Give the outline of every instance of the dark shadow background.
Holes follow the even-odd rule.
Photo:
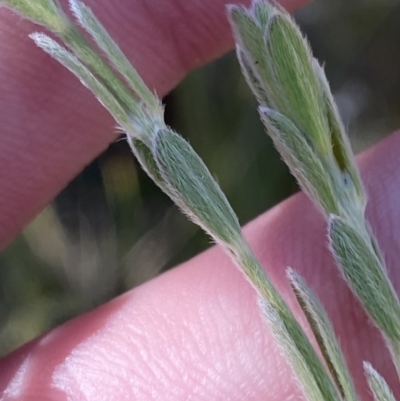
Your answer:
[[[200,252],[210,246],[210,240],[181,214],[140,169],[125,141],[121,139],[113,144],[78,176],[26,229],[0,256],[0,356],[63,321],[92,308]],[[167,122],[187,139],[204,160],[228,197],[243,224],[297,191],[297,187],[262,128],[257,116],[255,103],[240,74],[235,55],[231,53],[189,75],[181,85],[165,98]],[[326,64],[326,72],[356,152],[374,143],[400,126],[400,0],[359,0],[347,1],[316,0],[296,14],[296,19],[308,37],[316,57]]]

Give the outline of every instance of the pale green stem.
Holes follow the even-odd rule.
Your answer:
[[[282,156],[301,185],[330,221],[330,237],[332,249],[341,270],[347,281],[386,339],[390,339],[389,345],[395,364],[399,367],[400,315],[400,303],[387,275],[384,260],[366,222],[364,214],[366,197],[355,161],[323,69],[312,56],[309,46],[290,17],[283,9],[263,0],[255,0],[249,9],[242,6],[230,6],[229,11],[237,45],[238,58],[246,78],[260,104],[260,112],[265,126]]]
[[[130,85],[133,92],[128,88],[60,10],[57,3],[41,0],[39,7],[21,0],[7,0],[6,4],[22,12],[27,12],[29,17],[53,29],[72,51],[68,51],[44,36],[36,35],[35,39],[40,45],[73,72],[91,89],[127,132],[131,146],[146,170],[155,181],[191,219],[202,227],[229,253],[265,302],[263,310],[272,323],[277,316],[276,325],[273,329],[287,346],[286,351],[303,383],[310,400],[338,401],[340,398],[305,334],[282,298],[269,280],[242,236],[239,224],[229,204],[204,164],[185,141],[164,124],[159,100],[154,96],[89,9],[77,0],[71,0],[72,8],[82,26],[90,33],[118,71]],[[362,187],[355,165],[345,166],[353,161],[345,139],[341,138],[341,124],[335,124],[336,108],[327,106],[331,102],[321,70],[313,65],[308,47],[303,47],[301,34],[284,11],[261,1],[254,1],[252,15],[240,12],[241,8],[231,8],[232,19],[240,24],[249,23],[249,30],[244,29],[240,45],[241,63],[262,106],[277,107],[283,106],[290,112],[287,121],[279,117],[281,110],[275,115],[276,141],[282,141],[282,149],[287,149],[293,170],[301,171],[300,181],[304,178],[303,186],[312,194],[318,194],[319,189],[324,188],[320,201],[327,213],[332,209],[339,215],[352,221],[363,239],[369,238],[363,218],[354,218],[365,206]],[[313,160],[312,166],[306,164],[309,157],[302,158],[291,154],[290,142],[299,148],[306,149]],[[295,140],[279,135],[278,122],[299,136]],[[399,359],[399,347],[397,342],[389,345],[397,367]],[[253,60],[247,46],[259,52],[266,45],[265,53]],[[326,182],[321,181],[331,161],[335,164]],[[371,239],[366,245],[379,254],[377,247]],[[265,66],[266,71],[257,71],[258,65]],[[271,82],[263,83],[262,77],[268,77]],[[295,79],[299,72],[303,81]],[[306,165],[295,166],[299,160]],[[255,33],[262,33],[262,37],[256,38]],[[311,169],[315,175],[306,176]]]

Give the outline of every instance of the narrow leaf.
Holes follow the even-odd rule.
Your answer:
[[[251,65],[252,61],[247,57],[246,52],[242,49],[239,43],[236,48],[237,57],[243,74],[246,80],[246,81],[253,93],[259,103],[260,104],[267,107],[269,102],[267,101],[268,97],[267,93],[267,89],[264,85],[263,81],[256,75],[257,73],[255,69]]]
[[[330,219],[329,232],[331,249],[346,280],[370,315],[377,326],[382,329],[386,336],[393,341],[400,342],[400,308],[398,298],[388,277],[384,266],[382,266],[381,261],[377,256],[372,246],[369,238],[360,234],[360,229],[354,227],[341,218],[337,216],[332,215]]]
[[[343,185],[346,191],[354,191],[353,202],[359,205],[359,209],[363,214],[366,204],[366,195],[350,144],[335,102],[331,93],[330,87],[324,71],[324,70],[314,58],[313,63],[314,70],[321,84],[323,92],[323,96],[326,107],[327,117],[330,130],[333,154],[336,162],[343,176]]]
[[[69,51],[60,45],[54,40],[45,34],[39,33],[30,34],[30,36],[38,46],[78,77],[82,84],[92,91],[97,98],[103,105],[114,117],[121,126],[129,126],[131,120],[125,111],[120,105],[113,95],[103,83],[99,81],[83,63]]]
[[[327,216],[335,210],[337,214],[341,212],[340,205],[337,200],[337,194],[335,191],[335,187],[327,173],[329,167],[323,164],[309,144],[306,138],[289,119],[277,112],[267,108],[261,107],[259,110],[261,118],[277,149],[302,187],[309,195],[313,200],[317,202]]]
[[[149,176],[164,192],[168,193],[167,189],[164,182],[153,154],[150,148],[142,141],[136,138],[132,138],[127,134],[127,139],[133,152],[135,156],[138,160],[144,170]]]
[[[370,363],[364,361],[364,370],[367,380],[375,401],[396,401],[396,400],[391,390],[381,375],[374,369]]]
[[[168,193],[179,207],[195,222],[215,238],[224,243],[231,244],[241,240],[241,229],[236,216],[222,191],[203,162],[188,143],[180,136],[170,129],[165,129],[158,132],[154,139],[152,151],[163,180],[166,184]]]
[[[304,333],[297,325],[292,325],[290,320],[285,316],[281,316],[279,312],[268,302],[264,300],[258,300],[261,310],[279,345],[290,364],[308,401],[341,401],[341,398],[334,387],[323,366],[316,355]]]
[[[75,16],[83,28],[90,33],[96,43],[103,51],[119,73],[125,78],[127,82],[135,92],[140,100],[145,103],[147,107],[151,108],[153,114],[158,114],[162,120],[163,110],[159,100],[148,88],[116,43],[111,37],[106,30],[98,20],[89,7],[77,0],[70,0],[70,6]]]
[[[47,27],[56,32],[61,32],[68,28],[69,24],[68,20],[62,10],[57,0],[0,0],[0,6],[3,4],[36,23],[40,24]]]
[[[344,357],[328,315],[317,297],[308,286],[303,278],[291,269],[288,269],[288,276],[294,293],[309,323],[333,379],[343,398],[347,401],[358,401],[358,399],[353,382]]]
[[[323,155],[330,152],[329,129],[326,121],[322,90],[313,70],[311,52],[307,43],[296,26],[287,14],[280,13],[269,20],[268,31],[265,33],[266,37],[267,53],[274,70],[276,90],[279,95],[279,104],[282,108],[280,111],[285,113],[305,135],[309,136],[311,143]]]
[[[140,104],[130,91],[125,86],[99,54],[88,42],[75,26],[71,24],[70,28],[61,34],[59,35],[64,42],[81,61],[102,82],[119,102],[124,109],[130,114],[136,117],[137,120],[149,120],[143,114]]]
[[[244,7],[240,6],[230,5],[228,9],[232,27],[237,44],[237,48],[240,53],[240,58],[244,61],[242,67],[245,76],[251,77],[251,81],[257,82],[257,86],[263,88],[262,91],[263,96],[259,99],[261,105],[272,108],[276,108],[277,95],[275,92],[276,89],[273,84],[274,79],[271,74],[270,63],[266,55],[266,45],[264,39],[265,26],[261,25],[254,17],[252,10],[248,10]]]
[[[301,132],[308,137],[313,148],[322,155],[328,155],[331,151],[331,145],[322,88],[313,68],[311,52],[307,43],[289,15],[282,8],[278,8],[265,1],[255,1],[250,10],[240,6],[230,6],[229,11],[234,33],[238,46],[239,56],[244,73],[250,81],[250,86],[254,88],[253,82],[256,82],[255,88],[262,88],[262,91],[255,91],[256,95],[262,105],[286,115]],[[260,94],[266,95],[264,100]]]

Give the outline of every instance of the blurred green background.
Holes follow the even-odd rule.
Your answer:
[[[181,214],[140,169],[124,139],[114,143],[76,178],[25,230],[0,256],[0,355],[4,355],[27,341],[70,318],[90,309],[147,280],[210,246],[210,240]],[[259,123],[255,103],[240,74],[234,53],[230,54],[192,73],[165,100],[167,122],[186,138],[205,161],[225,192],[243,224],[297,191],[297,187]],[[316,0],[296,14],[296,19],[308,37],[316,57],[326,64],[326,72],[354,148],[359,151],[400,127],[400,0],[358,0],[348,1]]]

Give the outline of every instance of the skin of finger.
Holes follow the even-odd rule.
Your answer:
[[[67,323],[11,355],[0,364],[0,388],[4,389],[2,400],[227,400],[260,400],[277,401],[302,399],[291,373],[257,309],[255,292],[219,248],[215,247],[183,265],[91,312]],[[342,280],[326,248],[326,223],[304,195],[298,194],[255,220],[245,228],[245,234],[268,273],[307,330],[304,320],[288,287],[284,269],[289,265],[300,272],[320,297],[332,319],[362,400],[371,400],[360,366],[363,360],[370,361],[385,377],[398,397],[400,388],[388,354],[378,332],[368,320]],[[400,146],[400,131],[360,157],[363,175],[370,196],[368,215],[385,255],[389,274],[397,291],[400,287],[399,263],[400,173],[398,150]]]
[[[66,70],[33,45],[27,34],[43,29],[25,21],[4,8],[0,8],[0,122],[0,181],[2,189],[0,195],[0,248],[4,247],[41,208],[47,203],[87,164],[106,148],[117,136],[114,121],[88,91]],[[111,2],[106,0],[87,0],[87,4],[92,8],[135,65],[149,86],[162,96],[182,79],[187,72],[227,51],[232,45],[232,39],[226,16],[225,5],[236,1],[228,0],[120,0]],[[305,0],[285,0],[281,2],[290,9],[305,3]]]

